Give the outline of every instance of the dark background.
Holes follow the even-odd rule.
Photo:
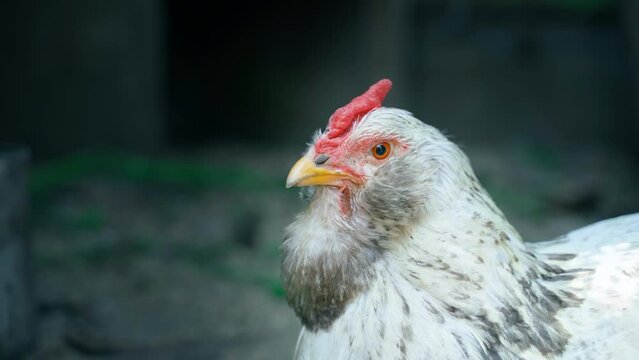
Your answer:
[[[636,119],[637,39],[638,33],[633,2],[607,0],[501,1],[278,1],[209,2],[136,0],[105,3],[28,1],[4,5],[3,33],[9,40],[3,48],[3,101],[0,133],[3,140],[27,143],[41,159],[85,148],[114,147],[150,151],[176,146],[208,145],[221,141],[298,144],[312,129],[322,127],[331,112],[377,80],[388,76],[396,82],[387,104],[409,109],[425,121],[447,130],[463,143],[495,143],[519,137],[560,144],[606,145],[635,150],[639,131]]]
[[[329,114],[384,76],[392,79],[395,85],[385,105],[407,109],[426,122],[443,130],[466,150],[482,182],[527,240],[547,239],[597,220],[639,210],[639,91],[639,3],[631,0],[501,0],[247,1],[229,2],[164,0],[73,1],[63,2],[29,0],[0,4],[0,142],[24,144],[31,149],[33,163],[29,185],[33,276],[37,311],[36,340],[24,357],[37,359],[136,358],[181,358],[266,359],[290,357],[299,325],[283,299],[277,271],[282,229],[304,205],[292,190],[283,190],[285,175],[314,130],[325,126]]]

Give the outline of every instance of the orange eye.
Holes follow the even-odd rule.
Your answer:
[[[385,142],[383,142],[378,144],[371,149],[372,155],[377,159],[381,160],[386,158],[390,155],[390,151],[391,147],[389,143]]]

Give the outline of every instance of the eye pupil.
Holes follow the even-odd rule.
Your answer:
[[[371,149],[372,154],[376,159],[380,160],[384,159],[389,156],[390,152],[390,144],[386,142],[384,142],[378,144]]]

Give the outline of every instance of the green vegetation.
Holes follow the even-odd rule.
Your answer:
[[[248,252],[233,245],[229,244],[207,245],[199,245],[185,244],[175,248],[171,253],[179,259],[192,264],[215,276],[222,278],[229,281],[256,286],[265,290],[269,293],[277,297],[284,297],[284,291],[283,286],[277,273],[269,274],[263,267],[264,263],[270,263],[279,257],[279,247],[276,255],[271,248],[265,247],[255,252]],[[247,257],[240,265],[232,262],[228,256],[233,253],[242,258]]]
[[[226,243],[218,244],[197,245],[197,244],[184,243],[170,250],[171,254],[181,260],[183,260],[200,267],[206,267],[214,263],[216,263],[228,256],[234,250],[231,244]]]
[[[59,218],[57,222],[62,228],[68,231],[98,231],[104,227],[106,223],[106,216],[101,209],[90,207],[92,208],[87,208],[77,214],[70,214],[63,216],[58,216]]]
[[[560,152],[554,147],[538,142],[524,142],[517,147],[522,156],[524,161],[528,164],[530,164],[538,168],[546,170],[554,170],[563,168],[565,165]]]
[[[160,159],[113,152],[96,152],[71,155],[34,166],[31,176],[31,194],[36,198],[43,196],[58,188],[68,185],[88,177],[100,177],[146,184],[170,185],[204,189],[216,188],[223,189],[256,191],[282,189],[283,179],[265,176],[245,167],[235,167],[211,165],[189,160]]]
[[[266,291],[275,297],[282,298],[286,295],[280,278],[276,275],[269,275],[255,269],[230,265],[230,264],[222,262],[211,263],[211,266],[206,268],[214,275],[225,279],[229,281],[233,281],[238,283],[249,284],[256,286]]]
[[[545,207],[543,202],[533,194],[528,194],[503,187],[491,186],[486,185],[486,189],[493,198],[498,207],[507,212],[513,211],[515,213],[534,219],[541,219],[544,213]]]
[[[479,179],[487,191],[492,197],[497,206],[503,210],[507,214],[511,212],[533,219],[539,219],[544,215],[545,205],[538,195],[532,192],[521,191],[517,189],[499,184],[493,181],[488,177],[484,175],[478,174]]]
[[[100,242],[92,241],[84,243],[74,243],[56,251],[50,249],[46,252],[40,251],[36,248],[34,254],[37,263],[48,266],[63,267],[68,266],[72,267],[77,266],[83,266],[98,267],[103,266],[110,262],[122,262],[133,261],[153,250],[154,244],[148,239],[137,237],[114,242]]]
[[[193,265],[214,276],[240,283],[256,286],[277,297],[285,295],[277,272],[265,273],[262,265],[273,261],[279,254],[279,249],[273,246],[257,248],[254,253],[228,242],[201,245],[186,243],[168,245],[164,242],[132,234],[117,234],[111,241],[92,239],[110,224],[108,211],[96,205],[67,209],[56,206],[56,198],[51,196],[63,189],[71,189],[81,181],[94,179],[126,182],[143,185],[176,187],[182,190],[267,191],[282,191],[284,179],[261,174],[246,166],[229,167],[188,160],[154,158],[114,152],[91,152],[67,156],[36,165],[32,168],[30,189],[33,200],[33,210],[41,225],[45,224],[61,234],[65,241],[64,247],[48,246],[46,251],[35,249],[35,261],[41,265],[55,267],[102,267],[110,264],[132,262],[148,256],[165,257]],[[233,253],[246,258],[245,265],[240,265],[231,261]]]

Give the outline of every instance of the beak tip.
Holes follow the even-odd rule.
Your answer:
[[[288,177],[286,181],[285,187],[288,189],[289,188],[296,186],[298,184],[299,180],[293,179],[290,177]]]

